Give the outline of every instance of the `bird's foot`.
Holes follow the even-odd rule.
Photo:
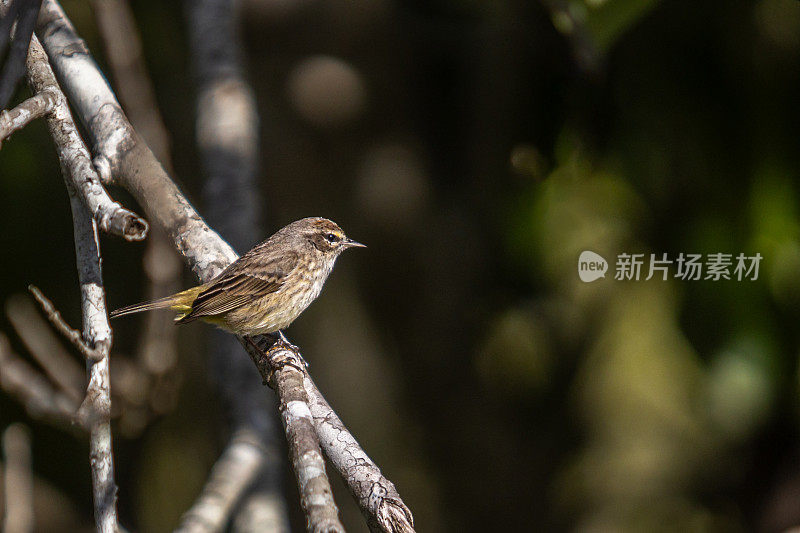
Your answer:
[[[295,345],[288,341],[288,340],[280,329],[275,335],[276,339],[270,350],[283,349],[290,351],[297,357],[304,366],[304,370],[308,370],[310,365],[302,356],[299,348]]]
[[[300,372],[307,371],[308,365],[299,353],[296,347],[287,342],[277,339],[266,350],[257,345],[250,336],[245,336],[246,341],[259,353],[267,360],[269,368],[267,375],[263,381],[263,385],[270,385],[273,377],[276,371],[286,367],[291,367]],[[281,356],[278,352],[279,350],[285,352],[289,351],[292,355],[285,355]],[[298,359],[301,364],[297,363]]]

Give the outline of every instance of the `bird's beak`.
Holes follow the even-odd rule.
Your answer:
[[[356,247],[362,247],[366,248],[366,245],[363,244],[355,241],[349,238],[348,237],[345,241],[347,248]]]

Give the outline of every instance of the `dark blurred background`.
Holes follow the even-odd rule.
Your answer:
[[[245,0],[242,5],[248,76],[257,96],[261,125],[261,189],[267,234],[295,219],[312,215],[332,218],[369,249],[343,256],[321,297],[286,333],[301,347],[320,389],[413,510],[419,531],[781,531],[800,524],[799,371],[800,223],[798,196],[800,121],[800,4],[796,1],[560,0]],[[209,326],[193,324],[180,329],[179,393],[172,410],[130,436],[114,433],[121,521],[133,531],[169,531],[196,497],[224,443],[203,349]],[[55,301],[71,325],[81,324],[68,200],[44,123],[40,120],[4,143],[0,152],[0,300],[5,301],[33,282]],[[174,154],[176,180],[203,213],[194,131],[194,100],[182,3],[135,0],[133,7]],[[16,402],[0,395],[0,428],[25,420],[32,430],[34,472],[48,492],[54,523],[40,529],[91,528],[91,494],[86,438],[30,419]],[[759,253],[764,257],[757,281],[614,281],[614,257],[621,253]],[[143,299],[142,245],[102,237],[104,272],[111,309]],[[103,49],[88,2],[65,0],[63,6],[102,65]],[[577,277],[577,256],[589,248],[612,262],[607,278],[587,285]],[[115,322],[115,351],[132,353],[142,320]],[[366,531],[357,508],[336,479],[337,500],[349,531]],[[301,528],[295,486],[286,478],[294,527]],[[0,325],[19,353],[26,353],[4,316]],[[116,199],[136,207],[123,191],[111,190]]]

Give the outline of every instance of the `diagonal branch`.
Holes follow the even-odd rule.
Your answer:
[[[402,500],[393,483],[384,477],[378,467],[364,451],[327,402],[321,395],[310,377],[305,375],[305,385],[310,401],[310,408],[323,449],[340,475],[344,478],[351,493],[358,503],[372,531],[411,533],[415,530],[412,513]]]
[[[102,357],[102,353],[98,350],[89,346],[85,343],[81,333],[69,326],[49,299],[45,297],[37,287],[32,284],[27,287],[41,307],[46,316],[55,329],[61,334],[89,361],[97,361]]]
[[[182,533],[197,533],[223,531],[230,517],[231,512],[243,493],[252,483],[263,467],[265,457],[259,436],[248,430],[242,430],[234,434],[225,450],[215,464],[200,496],[189,510],[185,513],[177,530]]]
[[[338,510],[333,500],[332,491],[325,470],[325,466],[309,405],[309,397],[303,383],[305,365],[296,350],[288,348],[280,341],[268,347],[269,340],[259,336],[255,341],[242,341],[243,345],[251,356],[264,382],[272,384],[279,398],[279,408],[286,434],[292,462],[301,496],[301,504],[307,516],[307,529],[310,531],[339,532],[345,531],[338,518]]]
[[[186,259],[193,271],[202,279],[211,279],[237,257],[234,251],[209,228],[185,198],[147,146],[133,129],[105,79],[92,58],[85,43],[77,34],[56,0],[44,0],[41,10],[37,30],[61,86],[91,138],[95,153],[96,166],[105,182],[113,181],[128,189],[146,210],[152,222],[164,229],[173,240],[178,250]]]

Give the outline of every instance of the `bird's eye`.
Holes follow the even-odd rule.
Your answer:
[[[331,233],[329,233],[325,235],[326,240],[333,244],[341,240],[340,237],[335,234]]]

